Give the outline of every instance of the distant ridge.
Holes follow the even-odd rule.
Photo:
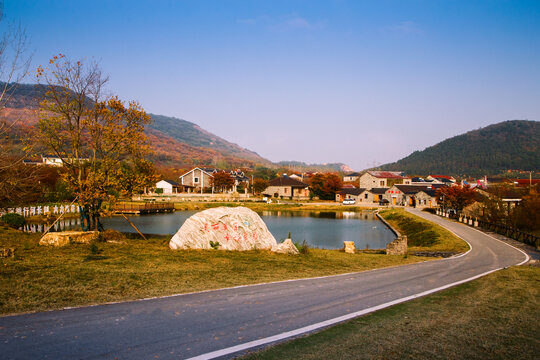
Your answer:
[[[416,151],[404,158],[396,162],[379,166],[383,170],[397,170],[404,171],[408,174],[423,174],[436,173],[452,175],[464,175],[477,176],[499,174],[508,170],[515,170],[538,171],[540,167],[540,122],[527,120],[509,120],[465,133],[445,140],[422,151]]]
[[[354,170],[347,165],[343,163],[335,163],[313,164],[308,164],[304,162],[294,161],[281,161],[277,163],[277,164],[283,167],[288,167],[296,171],[334,171],[351,172]]]

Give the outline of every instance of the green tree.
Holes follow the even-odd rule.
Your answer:
[[[154,181],[152,165],[144,159],[148,152],[148,144],[144,131],[144,126],[150,123],[150,118],[137,102],[130,102],[127,106],[116,97],[103,97],[102,90],[108,79],[103,76],[97,64],[93,63],[87,66],[80,61],[73,62],[61,55],[51,58],[48,68],[40,67],[36,70],[38,81],[44,83],[48,89],[40,107],[39,130],[40,138],[49,151],[61,158],[65,169],[64,179],[78,199],[83,227],[84,230],[96,229],[103,230],[99,220],[101,205],[104,200],[114,201],[116,196],[122,193],[129,195],[140,190],[145,186],[152,186]]]
[[[263,166],[256,166],[253,175],[255,178],[259,178],[267,181],[272,180],[277,177],[277,172],[273,169],[268,168]]]

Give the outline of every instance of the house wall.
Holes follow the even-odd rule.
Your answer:
[[[167,182],[162,180],[156,184],[156,189],[160,188],[163,189],[163,194],[172,194],[173,192],[173,186]]]
[[[344,176],[343,179],[344,182],[354,182],[359,180],[359,177],[357,176]]]
[[[206,173],[199,169],[196,169],[192,171],[185,174],[180,177],[180,183],[183,185],[195,186],[195,191],[200,191],[202,183],[204,188],[208,188],[212,187],[211,182],[212,177]]]
[[[390,205],[403,205],[408,204],[408,199],[406,195],[402,192],[395,186],[391,186],[382,197],[388,200]]]
[[[360,181],[359,187],[368,189],[382,187],[387,187],[387,180],[383,178],[379,178],[375,177],[368,173],[366,173],[361,176],[360,175],[359,183]]]
[[[422,191],[421,191],[416,194],[417,203],[416,204],[417,207],[437,207],[437,202],[436,197],[432,197],[424,192]]]
[[[288,198],[292,198],[296,199],[305,200],[309,199],[309,189],[299,188],[293,188],[290,186],[268,186],[262,193],[273,197],[281,198],[279,197]]]

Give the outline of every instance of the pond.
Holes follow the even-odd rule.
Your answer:
[[[290,232],[294,242],[301,242],[305,240],[312,247],[328,249],[338,249],[343,248],[343,241],[354,241],[357,248],[362,249],[368,248],[373,249],[385,248],[386,244],[394,240],[395,236],[375,215],[373,211],[357,212],[324,212],[302,211],[264,211],[259,213],[265,223],[278,242],[285,239]],[[129,216],[130,220],[144,233],[149,234],[171,235],[175,234],[186,219],[193,215],[197,211],[178,211],[173,213],[136,216]],[[112,217],[101,219],[106,229],[112,229],[123,232],[136,232],[123,217]],[[56,227],[57,231],[81,228],[78,219],[67,219]],[[27,231],[43,231],[43,225],[33,224],[27,226]]]

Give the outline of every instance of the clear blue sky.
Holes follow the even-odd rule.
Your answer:
[[[53,1],[5,0],[5,16],[26,26],[34,52],[34,67],[47,61],[53,54],[63,53],[72,58],[97,59],[110,78],[109,90],[125,100],[137,99],[148,112],[187,119],[228,140],[250,149],[271,160],[296,160],[310,162],[345,162],[357,170],[379,163],[390,162],[460,133],[509,119],[540,119],[540,1],[436,1],[312,1],[308,0],[264,1],[134,1],[89,0],[85,1]]]

